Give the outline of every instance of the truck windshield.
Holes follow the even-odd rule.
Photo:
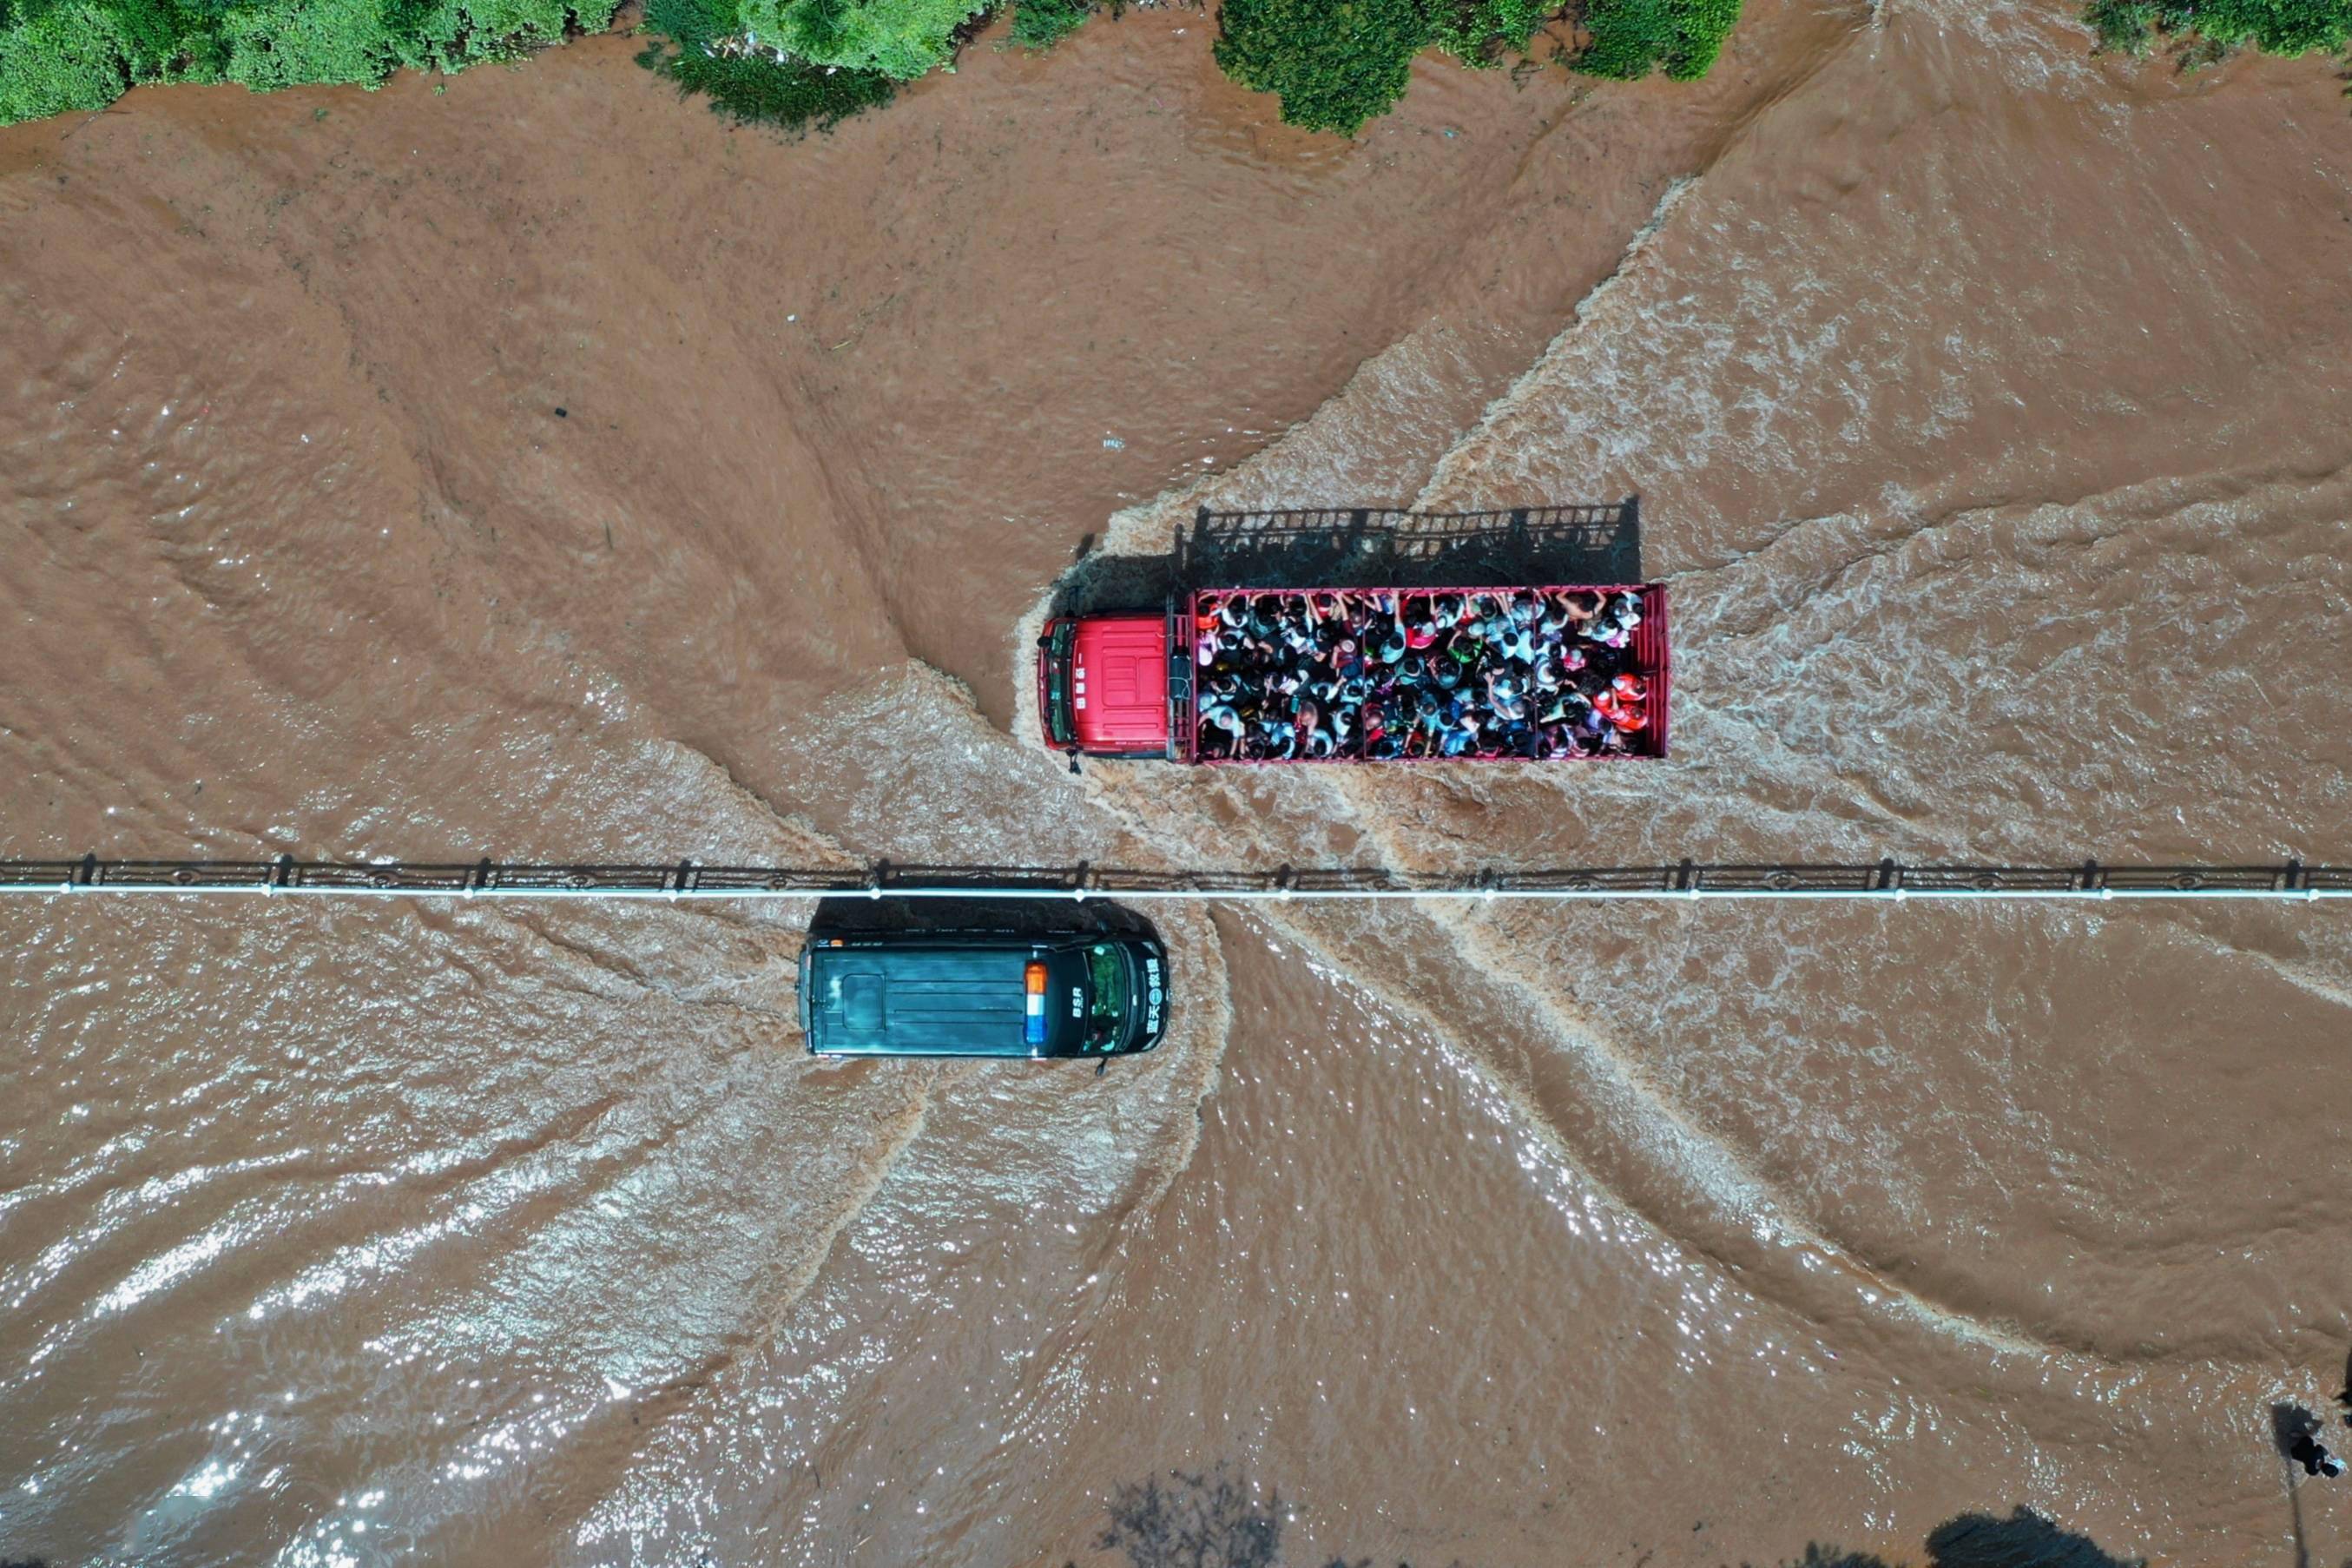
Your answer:
[[[1086,1045],[1087,1049],[1108,1050],[1124,1037],[1132,999],[1133,984],[1129,962],[1118,946],[1097,942],[1087,949],[1089,995]]]
[[[1070,673],[1076,630],[1075,623],[1066,620],[1053,626],[1045,640],[1045,657],[1042,663],[1041,716],[1049,743],[1057,747],[1075,743],[1076,737],[1070,687]]]

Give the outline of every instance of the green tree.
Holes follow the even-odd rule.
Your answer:
[[[741,16],[747,30],[761,41],[779,46],[793,56],[817,66],[877,71],[896,80],[909,80],[950,63],[959,29],[989,6],[989,0],[741,0]]]
[[[1017,45],[1033,49],[1046,49],[1084,24],[1097,8],[1092,0],[1013,0],[1011,37]]]
[[[1406,90],[1412,57],[1433,40],[1432,23],[1418,0],[1223,0],[1215,58],[1227,76],[1248,89],[1280,95],[1282,118],[1286,123],[1352,136],[1367,120],[1388,111]]]
[[[378,86],[394,65],[394,44],[378,0],[266,0],[260,4],[228,6],[207,17],[208,30],[219,47],[221,77],[260,91],[307,84]]]
[[[103,107],[133,84],[164,79],[185,50],[180,16],[169,5],[149,0],[0,0],[0,124]]]
[[[1483,67],[1497,65],[1507,54],[1525,55],[1542,23],[1557,13],[1557,4],[1539,0],[1459,0],[1453,5],[1442,5],[1433,16],[1432,41],[1471,66]]]
[[[1712,66],[1740,12],[1740,0],[1589,0],[1583,18],[1591,41],[1573,63],[1580,71],[1606,78],[1633,80],[1661,68],[1672,79],[1691,80],[1703,77]]]
[[[1508,54],[1526,54],[1537,30],[1559,10],[1546,0],[1224,0],[1216,58],[1227,75],[1248,88],[1279,94],[1286,122],[1352,136],[1366,121],[1390,110],[1406,90],[1412,58],[1426,47],[1440,47],[1472,65],[1492,65]],[[1581,16],[1591,40],[1571,63],[1588,74],[1632,79],[1661,68],[1677,80],[1701,78],[1712,65],[1740,11],[1740,0],[1587,0]]]
[[[646,0],[646,21],[658,39],[638,56],[639,62],[671,79],[682,92],[707,95],[714,110],[737,120],[771,124],[793,131],[826,127],[853,113],[888,101],[895,89],[891,79],[878,71],[828,68],[777,55],[749,42],[734,0]]]
[[[2352,44],[2352,0],[2092,0],[2084,16],[2106,47],[2144,53],[2153,37],[2201,39],[2226,48],[2252,45],[2267,53],[2293,58],[2314,52],[2341,52]]]
[[[397,68],[449,70],[560,41],[572,29],[601,29],[611,24],[614,0],[0,0],[0,122],[101,107],[131,86],[165,81],[235,81],[261,91],[310,83],[374,87]]]

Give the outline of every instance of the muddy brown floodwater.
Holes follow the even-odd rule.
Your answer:
[[[1298,863],[1924,857],[2343,859],[2352,785],[2352,121],[2328,65],[2244,59],[2198,76],[2096,56],[2062,5],[1764,0],[1706,84],[1605,86],[1420,64],[1405,106],[1351,145],[1295,134],[1213,70],[1203,12],[1139,9],[1035,59],[980,41],[958,72],[812,141],[730,131],[635,68],[626,38],[377,93],[173,89],[0,135],[0,853]],[[1139,1484],[1289,1563],[1766,1564],[1821,1545],[1937,1563],[2336,1562],[2352,1551],[2352,1497],[2285,1483],[2272,1406],[2326,1407],[2348,1348],[2352,927],[2340,909],[1338,908],[1171,911],[1180,1027],[1163,1051],[1110,1073],[811,1061],[789,1016],[802,908],[288,906],[156,900],[0,908],[0,1556],[68,1563],[1159,1563]],[[1242,772],[1104,763],[1076,779],[1026,737],[1025,631],[1077,549],[1150,552],[1195,504],[1569,501],[1640,492],[1648,569],[1677,593],[1676,759],[1657,767]]]

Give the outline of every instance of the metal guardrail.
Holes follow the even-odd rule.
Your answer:
[[[860,867],[754,867],[708,865],[688,858],[666,865],[381,862],[108,859],[89,854],[78,860],[0,860],[0,894],[60,897],[85,894],[199,894],[567,900],[758,900],[839,897],[1176,900],[1213,900],[1429,899],[1576,900],[1657,899],[1908,900],[2248,899],[2301,900],[2352,896],[2352,868],[2305,865],[2107,866],[2094,859],[2066,867],[1898,863],[1703,864],[1482,870],[1466,875],[1402,873],[1376,868],[1159,868],[1097,866],[955,866],[877,862]]]

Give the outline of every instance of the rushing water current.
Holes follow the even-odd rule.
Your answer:
[[[977,41],[960,69],[819,139],[734,132],[637,68],[623,38],[380,93],[170,89],[0,137],[0,853],[651,859],[1475,864],[1851,858],[2266,860],[2352,856],[2352,120],[2328,65],[2243,59],[2199,74],[2095,55],[2069,9],[1994,0],[1761,0],[1707,82],[1605,86],[1422,62],[1403,109],[1349,144],[1293,133],[1214,71],[1202,11],[1139,9],[1035,58]],[[2272,1407],[2326,1407],[2352,1338],[2352,910],[2295,908],[1331,907],[1165,911],[1180,1012],[1168,1047],[1101,1077],[1048,1068],[813,1062],[791,1021],[792,963],[809,910],[157,900],[9,900],[0,917],[0,1556],[67,1563],[1156,1564],[1133,1487],[1235,1528],[1271,1521],[1284,1563],[1765,1564],[1828,1544],[1917,1563],[2335,1562],[2352,1552],[2352,1494],[2285,1483]],[[1029,738],[1028,637],[1076,552],[1152,552],[1195,505],[1607,500],[1641,494],[1645,570],[1675,592],[1675,758],[1654,767],[1066,771]]]

